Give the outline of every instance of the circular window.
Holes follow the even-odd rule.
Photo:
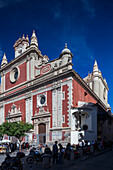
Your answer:
[[[43,105],[44,104],[46,100],[45,96],[41,96],[40,103]]]
[[[10,81],[13,83],[15,83],[19,77],[19,69],[20,68],[16,67],[14,68],[13,68],[10,74]]]
[[[88,126],[87,125],[83,125],[83,130],[87,130],[88,128]]]

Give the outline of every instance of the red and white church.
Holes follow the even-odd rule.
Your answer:
[[[64,145],[68,142],[76,144],[81,140],[86,140],[93,141],[97,139],[97,137],[101,136],[101,131],[98,132],[98,121],[102,119],[107,116],[110,109],[108,102],[108,87],[105,79],[103,79],[102,74],[98,68],[97,62],[94,63],[93,72],[83,79],[79,75],[78,73],[73,70],[72,65],[73,67],[72,60],[73,56],[70,50],[69,50],[66,45],[57,59],[50,61],[46,55],[42,55],[38,45],[38,41],[36,35],[34,30],[30,42],[29,38],[24,36],[16,41],[14,45],[15,54],[15,58],[8,63],[7,59],[5,54],[4,54],[1,65],[0,72],[1,76],[0,95],[0,124],[6,121],[6,117],[10,122],[19,121],[28,122],[34,124],[34,129],[27,134],[27,137],[25,137],[25,141],[32,142],[33,140],[33,134],[36,136],[40,143],[52,143],[56,140]]]

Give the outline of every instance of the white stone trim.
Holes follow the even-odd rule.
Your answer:
[[[62,100],[65,100],[65,91],[63,91],[62,94]]]
[[[31,72],[30,77],[31,81],[33,78],[33,59],[31,59],[30,62],[30,74]]]
[[[42,93],[38,95],[37,96],[37,109],[38,107],[47,106],[47,92],[43,93]],[[41,97],[44,96],[45,98],[45,103],[43,104],[40,103]]]
[[[37,89],[37,91],[31,93],[30,95],[32,96],[37,95],[41,93],[44,93],[46,89],[46,92],[51,90],[53,88],[49,87],[45,88],[47,87],[44,88],[40,90],[41,89]],[[11,98],[13,99],[4,103],[7,104],[8,104],[14,101],[14,102],[19,100],[26,99],[26,97],[27,93],[26,95],[22,96],[18,98],[19,97]]]
[[[13,67],[10,73],[10,79],[11,83],[14,83],[18,80],[20,75],[20,71],[19,67]],[[15,69],[17,70],[18,74],[17,78],[15,80],[14,73],[16,72]]]
[[[26,58],[25,56],[24,60],[19,60],[22,62],[18,62],[14,64],[15,63],[11,64],[11,67],[6,70],[5,73],[6,75],[8,73],[13,69],[11,68],[18,67],[24,63],[26,63]]]
[[[3,83],[4,81],[3,86],[3,92],[5,92],[5,74],[3,77]]]
[[[29,70],[30,72],[29,68],[29,65],[30,63],[28,59],[27,64],[27,82],[29,79]]]
[[[32,107],[31,109],[32,105],[31,98],[27,98],[26,101],[26,122],[31,123],[32,123]]]
[[[66,131],[69,130],[67,131],[71,130],[70,127],[54,127],[49,129],[51,130],[49,131],[53,131],[60,130]]]
[[[58,88],[58,99],[57,97],[58,103],[57,101],[58,105],[58,110],[57,108],[58,112],[58,116],[57,114],[58,119],[57,126],[60,127],[62,126],[62,107],[61,109],[62,103],[62,96],[61,98],[62,94],[61,88]]]
[[[52,91],[52,127],[57,127],[57,104],[56,106],[57,98],[57,90],[56,89]]]
[[[67,93],[68,97],[68,101],[69,99],[68,104],[67,109],[68,107],[67,113],[68,111],[67,120],[70,122],[66,123],[70,126],[68,127],[71,127],[71,113],[72,99],[72,94],[73,90],[72,83],[73,78],[71,77],[68,78],[68,84],[67,82],[68,88],[68,95]]]
[[[4,106],[1,106],[0,109],[0,125],[5,121],[4,108]]]

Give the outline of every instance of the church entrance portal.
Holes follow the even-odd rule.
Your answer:
[[[38,125],[39,133],[38,132],[39,136],[39,143],[44,144],[46,141],[46,124],[42,123]]]

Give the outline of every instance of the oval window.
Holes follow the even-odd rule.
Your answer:
[[[10,80],[13,84],[14,83],[18,80],[20,72],[18,67],[15,67],[15,69],[14,67],[10,73]]]
[[[16,80],[18,77],[18,70],[16,69],[14,73],[14,79]]]
[[[41,96],[40,103],[43,105],[45,102],[46,101],[45,96]]]

